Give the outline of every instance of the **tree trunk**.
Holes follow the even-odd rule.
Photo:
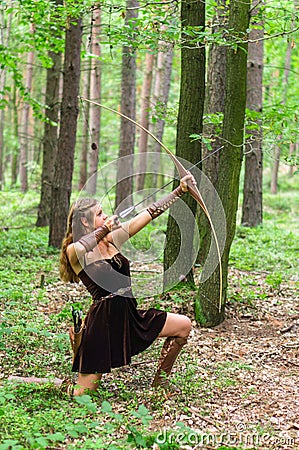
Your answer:
[[[194,165],[201,157],[201,146],[200,141],[192,141],[190,134],[201,134],[205,91],[205,50],[204,45],[195,44],[184,30],[190,27],[200,27],[203,31],[205,20],[205,4],[199,0],[188,0],[182,3],[181,12],[182,35],[183,45],[181,51],[181,82],[177,131],[176,154]],[[193,283],[192,264],[194,223],[195,219],[191,221],[187,215],[178,212],[179,227],[172,215],[168,216],[167,233],[167,241],[164,254],[164,284],[166,288],[171,287],[184,277],[188,282]],[[197,204],[193,197],[187,195],[183,197],[187,208],[195,216]],[[176,263],[183,240],[184,242],[179,263]],[[173,209],[174,215],[177,208],[183,211],[176,202]],[[174,182],[174,188],[179,183]]]
[[[150,131],[161,141],[163,140],[163,136],[170,88],[170,83],[172,70],[173,54],[173,48],[172,44],[160,40],[159,45],[160,49],[156,57],[154,75],[153,90],[153,94],[151,103],[152,107],[152,119],[149,125]],[[161,175],[163,170],[160,166],[160,157],[161,149],[159,144],[155,141],[151,140],[148,147],[148,151],[154,152],[154,155],[149,162],[147,168],[148,172],[145,179],[146,188],[158,188],[158,176],[157,172],[160,171]],[[161,179],[160,187],[163,183],[163,180]]]
[[[291,38],[288,42],[286,51],[284,69],[282,85],[283,91],[281,104],[285,105],[287,100],[288,80],[291,67],[291,59],[293,44]],[[271,186],[270,188],[272,194],[277,194],[278,188],[278,176],[280,160],[281,148],[281,144],[279,144],[274,146],[274,162],[272,170]],[[298,0],[294,0],[294,8],[296,12],[298,5]],[[282,136],[281,135],[276,138],[278,142],[282,140]]]
[[[227,47],[216,44],[212,44],[209,51],[206,96],[205,111],[206,115],[213,114],[222,116],[224,112],[225,100],[224,91],[225,93],[226,71],[226,51]],[[204,145],[202,150],[203,158],[206,158],[202,165],[203,170],[206,175],[215,186],[218,178],[219,159],[220,155],[218,149],[222,148],[223,142],[221,136],[222,122],[217,126],[210,122],[204,125],[203,134],[204,132],[204,139],[208,141],[208,146]],[[218,0],[217,8],[213,19],[212,32],[215,33],[224,32],[227,27],[227,20],[228,10],[226,0]],[[215,152],[210,158],[208,155]]]
[[[143,83],[142,87],[141,100],[141,108],[140,123],[144,128],[149,129],[150,104],[150,100],[153,74],[154,53],[146,53],[145,64],[145,71]],[[146,160],[145,156],[147,151],[148,137],[148,133],[143,130],[140,130],[139,138],[138,151],[141,156],[138,162],[138,174],[136,180],[136,187],[137,191],[143,189],[146,169]]]
[[[221,292],[220,285],[219,266],[207,280],[200,284],[195,306],[196,318],[203,326],[214,326],[220,323],[224,318],[224,311],[226,299],[229,252],[235,232],[239,189],[239,183],[244,141],[244,123],[246,100],[246,73],[247,51],[247,31],[249,24],[249,1],[239,2],[239,0],[231,0],[229,10],[229,25],[231,42],[238,41],[238,46],[229,46],[227,50],[227,61],[224,116],[222,137],[224,141],[224,148],[220,155],[220,160],[217,185],[217,190],[223,205],[226,217],[227,238],[222,259],[222,270],[223,292]],[[205,276],[204,270],[202,274],[203,280]],[[221,297],[221,304],[219,309],[219,301]]]
[[[90,195],[94,195],[96,192],[99,152],[100,138],[100,120],[101,108],[93,104],[89,104],[90,118],[90,124],[91,138],[92,142],[88,154],[88,179],[85,188]],[[101,67],[100,58],[101,54],[100,39],[101,13],[98,6],[92,13],[92,23],[91,44],[92,54],[96,56],[92,59],[91,66],[90,91],[91,99],[96,102],[101,102]]]
[[[216,186],[218,176],[220,152],[222,151],[223,143],[221,134],[222,128],[222,124],[225,102],[226,62],[226,46],[222,46],[217,44],[212,44],[209,51],[207,81],[205,104],[205,112],[206,116],[212,115],[219,117],[219,124],[216,126],[212,120],[205,123],[203,128],[204,144],[202,150],[202,155],[204,160],[202,164],[202,170],[214,186]],[[198,219],[201,241],[200,249],[198,254],[197,261],[197,265],[203,265],[207,258],[211,243],[211,227],[209,221],[203,211],[199,210]],[[217,8],[213,19],[212,30],[213,33],[226,33],[228,17],[228,8],[225,0],[218,0]],[[215,200],[215,189],[209,189],[206,193],[206,200],[209,205],[213,205]]]
[[[19,151],[18,144],[17,144],[13,147],[11,155],[11,186],[13,187],[16,185],[18,173],[19,159]],[[17,91],[16,84],[14,81],[13,90],[13,120],[12,127],[14,131],[14,134],[17,138],[19,135],[18,111],[17,108]]]
[[[122,117],[121,120],[120,143],[119,158],[123,158],[119,165],[118,163],[115,209],[121,204],[121,210],[131,206],[133,189],[132,184],[132,158],[124,158],[125,157],[133,154],[135,142],[135,126],[129,121]],[[136,112],[136,55],[133,46],[124,46],[122,53],[121,95],[121,113],[135,120]],[[137,7],[139,3],[135,0],[127,0],[125,24],[132,23],[137,19],[138,11]]]
[[[262,146],[262,131],[261,120],[257,119],[255,123],[256,128],[246,131],[250,136],[246,143],[245,164],[245,170],[243,192],[242,217],[241,222],[243,226],[255,227],[261,224],[263,215],[262,194],[263,161]],[[247,109],[262,113],[263,89],[262,80],[263,82],[263,65],[264,47],[263,43],[264,29],[264,25],[262,21],[254,19],[259,15],[261,4],[260,0],[253,0],[251,17],[252,25],[259,27],[251,29],[249,36],[247,67]]]
[[[90,107],[90,102],[82,102],[83,122],[83,141],[81,146],[80,159],[79,177],[78,190],[82,190],[84,188],[87,181],[87,160],[88,150],[90,143],[90,131],[89,127]],[[89,59],[86,69],[83,74],[84,75],[83,84],[83,97],[89,99],[90,97],[90,84],[91,62]]]
[[[78,101],[80,78],[80,53],[82,34],[82,21],[78,18],[70,18],[69,27],[66,31],[64,68],[63,77],[63,90],[60,119],[60,126],[57,155],[55,165],[54,177],[52,187],[49,238],[49,245],[59,248],[65,233],[72,189],[72,182],[76,136],[76,131],[78,112]]]
[[[0,37],[0,44],[3,48],[8,47],[9,42],[11,35],[11,25],[12,21],[13,13],[10,13],[7,19],[5,12],[6,5],[4,3],[1,5],[0,20],[0,30],[1,28]],[[4,176],[4,132],[5,112],[5,108],[0,106],[0,189],[1,191],[5,183]],[[2,66],[0,73],[0,103],[2,104],[4,97],[5,90],[6,84],[7,68]]]
[[[24,101],[22,110],[21,121],[20,151],[20,176],[21,190],[24,194],[28,189],[28,172],[27,168],[28,162],[28,138],[29,120],[30,106],[28,102]],[[25,84],[26,89],[28,93],[30,93],[32,85],[33,64],[34,60],[34,51],[29,51],[27,58],[27,66]],[[30,34],[34,34],[35,29],[33,24],[31,22],[30,27]]]
[[[154,127],[154,134],[162,143],[165,124],[165,118],[167,114],[167,107],[169,96],[172,69],[173,57],[173,45],[165,42],[160,42],[161,49],[158,53],[157,58],[157,74],[158,76],[156,82],[155,96],[154,105],[159,112],[156,116]],[[160,155],[161,149],[159,145],[155,140],[153,148],[155,154],[153,178],[151,187],[158,187],[158,181],[157,170],[160,169]]]
[[[289,153],[289,157],[291,160],[289,168],[289,177],[293,177],[294,173],[294,163],[292,161],[292,157],[297,153],[298,149],[298,143],[290,143]]]
[[[43,158],[41,184],[41,193],[36,226],[41,227],[48,226],[49,222],[51,201],[51,194],[57,148],[57,142],[58,138],[57,125],[53,125],[53,123],[58,124],[59,116],[59,86],[61,67],[61,61],[62,57],[61,53],[57,53],[50,51],[48,56],[52,59],[53,63],[52,67],[47,69],[46,94],[45,93],[47,107],[45,112],[47,120],[44,126],[43,153]]]

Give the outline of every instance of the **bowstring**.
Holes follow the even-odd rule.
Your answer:
[[[97,145],[96,146],[99,153],[99,150],[97,144],[93,142],[93,138],[86,109],[82,98],[80,97],[79,97],[81,105],[82,105],[83,116],[86,123],[87,128],[91,144],[90,145],[93,150],[93,145]],[[107,195],[108,201],[112,213],[113,215],[114,210],[109,193],[110,189],[108,189],[107,181],[102,169],[100,158],[98,158],[98,165],[101,176],[104,184],[104,188]]]
[[[133,210],[138,206],[143,203],[150,198],[155,195],[166,187],[170,185],[173,181],[178,180],[179,182],[180,178],[178,177],[174,177],[169,181],[167,182],[159,188],[158,188],[153,192],[145,197],[145,198],[133,205],[132,206]],[[202,159],[196,163],[194,164],[189,168],[186,170],[191,171],[196,167],[204,161],[208,159],[219,151],[224,148],[224,144],[222,146],[216,149],[211,153],[207,155]],[[139,213],[135,211],[135,215],[134,217]]]

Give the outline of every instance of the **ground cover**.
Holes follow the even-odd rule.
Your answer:
[[[84,289],[75,285],[61,283],[58,276],[58,252],[47,247],[47,230],[32,227],[36,206],[36,195],[19,202],[11,193],[13,215],[7,201],[1,213],[0,267],[1,275],[0,306],[0,353],[1,363],[0,386],[0,449],[123,449],[127,448],[180,449],[299,449],[299,412],[298,373],[299,330],[298,225],[298,193],[286,191],[279,197],[265,197],[265,220],[263,226],[253,230],[238,226],[235,242],[232,249],[229,276],[230,281],[225,321],[216,328],[201,328],[194,322],[193,303],[196,291],[185,288],[154,297],[139,299],[140,307],[155,306],[189,315],[193,321],[193,328],[189,343],[184,349],[175,368],[172,379],[181,389],[180,395],[169,396],[150,387],[162,341],[157,341],[149,350],[134,358],[131,365],[106,375],[97,394],[87,395],[72,401],[55,386],[54,379],[72,376],[70,372],[71,354],[67,331],[71,323],[70,305],[76,304],[84,309],[88,308],[90,300]],[[46,377],[53,381],[40,385],[33,383],[25,384],[9,381],[11,375]],[[148,265],[143,270],[161,270],[160,264]],[[133,270],[142,269],[136,265]]]

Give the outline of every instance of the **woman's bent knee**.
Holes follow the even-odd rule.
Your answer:
[[[182,316],[183,327],[182,331],[182,335],[179,337],[188,337],[190,333],[192,326],[191,320],[186,316]]]
[[[191,326],[191,321],[188,317],[184,315],[171,313],[167,313],[167,317],[166,322],[163,329],[160,335],[162,337],[172,336],[179,337],[188,337],[189,334],[191,330],[192,324]]]

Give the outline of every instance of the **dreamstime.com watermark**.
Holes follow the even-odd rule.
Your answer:
[[[253,446],[262,446],[269,445],[272,449],[282,446],[287,446],[294,449],[295,439],[289,436],[276,436],[266,433],[261,435],[254,432],[247,431],[243,424],[238,424],[236,427],[236,432],[230,432],[217,434],[211,433],[203,433],[195,431],[185,430],[173,432],[165,428],[156,436],[156,444],[171,444],[195,446],[200,446],[207,445],[212,446],[225,445],[230,446],[243,445],[252,447]]]

